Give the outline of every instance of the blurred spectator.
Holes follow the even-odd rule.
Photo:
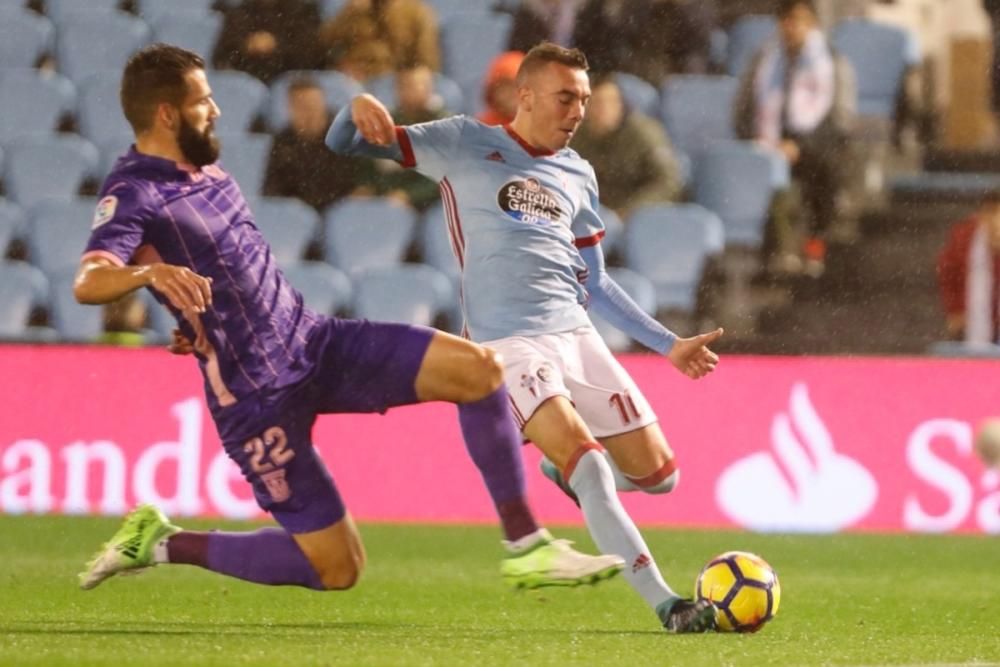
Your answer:
[[[818,28],[816,12],[812,0],[779,0],[779,38],[765,44],[745,71],[735,105],[734,122],[737,134],[741,139],[754,139],[782,153],[791,166],[792,178],[810,215],[803,249],[807,273],[816,276],[824,270],[827,231],[836,216],[836,206],[842,178],[841,167],[847,158],[848,131],[853,118],[855,98],[853,74],[847,61],[833,53],[824,35]],[[778,239],[781,252],[789,251],[787,239]]]
[[[289,126],[274,136],[262,194],[269,196],[297,197],[320,211],[338,199],[353,194],[372,194],[373,167],[370,160],[339,155],[325,148],[324,136],[333,118],[327,107],[323,91],[313,79],[303,77],[292,82],[288,90]]]
[[[976,344],[1000,343],[1000,192],[994,191],[988,194],[973,214],[953,225],[946,245],[939,255],[937,267],[939,286],[946,317],[946,325],[950,338]]]
[[[751,15],[764,15],[777,14],[780,4],[779,0],[716,0],[718,16],[718,22],[720,26],[727,29],[741,18]]]
[[[422,65],[436,71],[440,69],[440,56],[437,21],[432,10],[420,0],[348,0],[344,7],[320,27],[320,38],[327,54],[327,64],[361,81],[406,67]]]
[[[525,54],[519,51],[509,51],[500,54],[492,62],[485,77],[483,89],[483,95],[486,108],[477,116],[478,120],[489,125],[502,125],[512,121],[517,110],[518,102],[518,95],[516,81],[516,75]]]
[[[391,112],[395,123],[402,126],[438,120],[449,115],[442,107],[441,99],[435,95],[433,73],[425,65],[400,70],[396,76],[397,107]],[[440,199],[438,183],[411,169],[404,169],[396,162],[389,160],[379,160],[374,164],[377,171],[376,184],[378,193],[401,201],[421,211]]]
[[[619,87],[611,76],[595,79],[592,85],[592,95],[585,119],[570,145],[594,166],[600,189],[601,202],[625,218],[631,208],[644,204],[676,201],[680,191],[679,171],[669,142],[662,128],[657,122],[638,113],[626,111]]]
[[[582,6],[582,0],[523,0],[515,11],[508,48],[510,50],[526,52],[542,41],[550,41],[565,47],[572,46],[576,17]]]
[[[667,67],[667,73],[680,74],[704,73],[708,71],[711,53],[711,34],[716,25],[717,17],[714,0],[654,0],[653,34],[658,35],[657,42],[663,50],[663,58]],[[660,81],[656,80],[652,82],[659,85]]]
[[[98,339],[99,343],[121,346],[142,346],[146,341],[143,332],[147,317],[146,307],[136,290],[113,302],[106,304],[103,308],[104,330]]]
[[[993,64],[991,72],[992,96],[992,106],[994,113],[1000,113],[1000,0],[983,0],[983,7],[989,16],[992,26],[993,60]]]
[[[322,68],[323,60],[318,39],[319,12],[313,0],[245,0],[239,4],[226,6],[224,21],[212,60],[215,67],[221,69],[235,69],[244,71],[267,82],[285,71]]]

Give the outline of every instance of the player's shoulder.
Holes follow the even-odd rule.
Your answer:
[[[577,151],[570,147],[565,147],[558,152],[555,157],[561,162],[564,169],[580,177],[584,180],[596,180],[596,174],[591,163],[580,155]]]

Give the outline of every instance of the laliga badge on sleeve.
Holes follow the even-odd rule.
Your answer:
[[[117,208],[118,200],[116,196],[106,196],[98,202],[93,220],[91,229],[95,229],[108,222],[113,218]]]

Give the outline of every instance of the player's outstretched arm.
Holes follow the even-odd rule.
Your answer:
[[[325,139],[326,145],[334,152],[347,155],[358,155],[375,158],[383,158],[401,161],[403,157],[402,152],[397,142],[395,126],[391,114],[377,99],[368,94],[361,94],[352,99],[351,104],[342,108],[335,117]]]
[[[117,266],[106,258],[88,258],[82,261],[74,282],[74,294],[78,302],[85,304],[104,304],[115,300],[140,287],[150,287],[164,295],[173,306],[183,312],[203,313],[212,302],[211,279],[195,273],[186,267],[157,263],[141,266]]]

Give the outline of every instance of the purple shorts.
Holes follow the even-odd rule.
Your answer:
[[[305,360],[313,369],[307,380],[276,392],[260,392],[216,413],[215,420],[225,448],[252,487],[258,504],[291,533],[313,532],[342,520],[346,510],[330,474],[313,446],[311,434],[317,415],[335,413],[383,413],[393,407],[417,403],[415,381],[427,349],[435,332],[429,328],[364,320],[329,318],[316,331],[308,343]]]

